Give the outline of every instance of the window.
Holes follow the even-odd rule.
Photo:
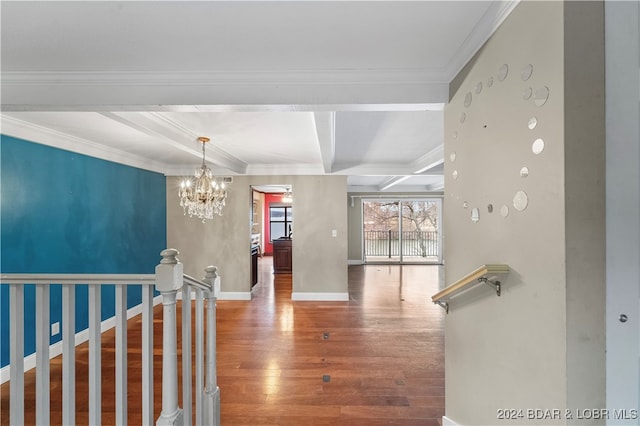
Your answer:
[[[291,206],[273,206],[271,205],[269,209],[270,223],[270,239],[272,241],[281,237],[291,237],[292,233],[292,229],[293,215]]]

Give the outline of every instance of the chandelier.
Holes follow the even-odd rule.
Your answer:
[[[285,203],[292,203],[292,192],[290,188],[287,188],[285,193],[283,195],[281,200]]]
[[[202,219],[203,223],[208,219],[213,219],[215,214],[222,216],[222,210],[225,204],[227,194],[224,181],[214,176],[212,170],[205,165],[205,144],[211,140],[206,137],[199,137],[198,139],[202,144],[202,164],[199,168],[195,170],[194,177],[185,178],[181,181],[179,193],[180,204],[183,208],[185,216],[188,213],[190,217],[195,216]]]

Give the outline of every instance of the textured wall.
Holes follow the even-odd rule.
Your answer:
[[[152,273],[160,258],[159,253],[166,247],[165,176],[17,139],[3,135],[1,141],[1,266],[4,273]],[[77,332],[87,327],[87,293],[86,286],[77,289]],[[8,286],[3,285],[1,291],[2,342],[7,342],[9,337]],[[25,337],[26,355],[35,352],[34,314],[25,317],[26,333]],[[103,290],[103,320],[114,315],[114,288],[109,286]],[[61,321],[61,298],[59,286],[54,286],[51,296],[51,322]],[[28,286],[25,296],[26,312],[33,312],[35,293],[33,286]],[[140,303],[140,288],[129,288],[129,307]],[[8,363],[8,345],[2,344],[2,367]],[[51,339],[52,344],[61,339],[59,334]]]
[[[484,263],[508,263],[512,269],[499,298],[486,286],[480,286],[454,299],[446,323],[446,415],[461,424],[496,424],[507,421],[497,418],[497,409],[524,410],[525,417],[509,420],[509,424],[565,424],[567,418],[544,420],[526,417],[527,408],[596,408],[604,406],[603,362],[604,358],[603,310],[604,284],[603,100],[602,71],[602,4],[597,2],[569,2],[574,8],[568,13],[564,2],[522,2],[454,81],[451,101],[445,111],[445,195],[446,281],[448,285]],[[545,148],[536,155],[536,139],[542,139]],[[478,221],[472,221],[473,209],[477,209]]]
[[[199,220],[184,215],[177,198],[178,178],[167,179],[167,208],[168,244],[180,251],[180,259],[185,265],[185,273],[200,278],[206,265],[217,265],[220,271],[222,292],[249,295],[250,287],[250,237],[251,185],[292,185],[294,218],[293,257],[293,291],[312,293],[347,293],[347,216],[345,200],[346,188],[346,176],[234,176],[223,215],[205,223]],[[330,237],[333,229],[337,230],[337,237]]]

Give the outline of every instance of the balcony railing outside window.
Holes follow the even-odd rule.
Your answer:
[[[438,257],[438,231],[402,231],[402,254],[406,257]],[[365,253],[365,257],[380,256],[392,257],[400,256],[400,231],[389,231],[364,231]]]

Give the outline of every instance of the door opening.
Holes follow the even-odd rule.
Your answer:
[[[395,199],[391,198],[386,200],[363,199],[363,253],[365,263],[442,263],[441,212],[441,200],[436,198],[426,199]]]

